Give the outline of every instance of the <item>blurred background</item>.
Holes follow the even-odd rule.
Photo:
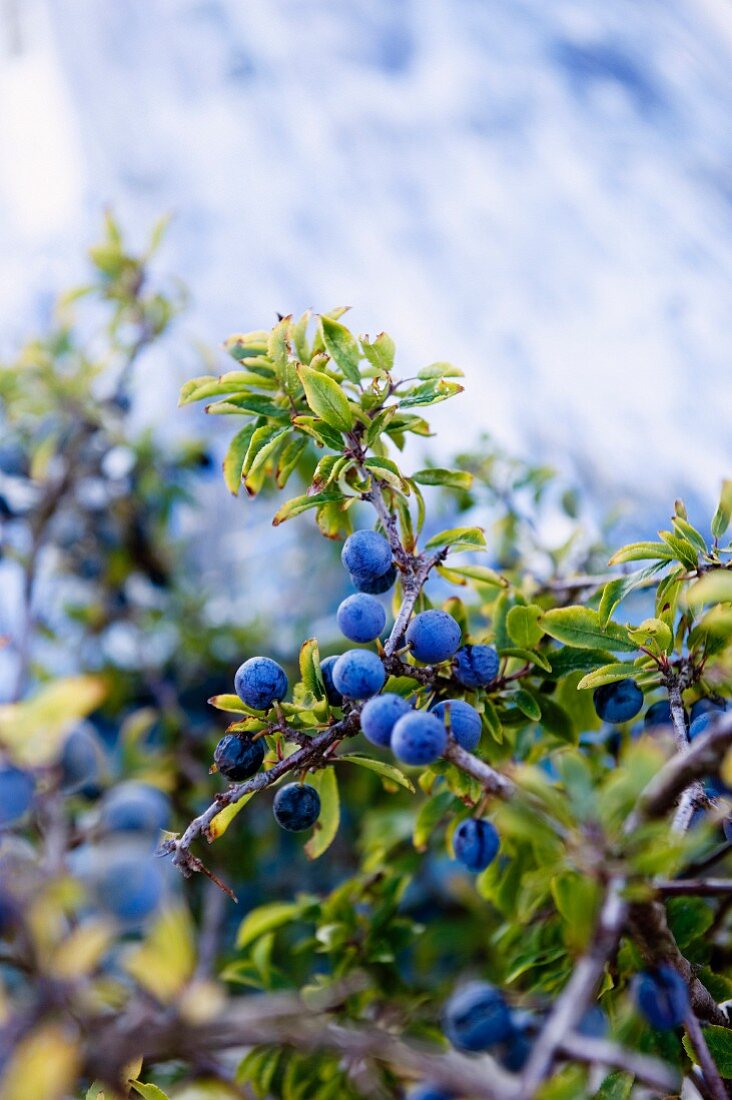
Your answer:
[[[616,3],[465,0],[137,0],[80,5],[57,0],[3,0],[0,4],[0,256],[2,350],[12,347],[48,310],[51,296],[83,268],[83,249],[96,237],[101,209],[111,204],[134,240],[165,210],[175,215],[163,259],[190,287],[193,308],[186,320],[187,339],[215,347],[231,331],[270,325],[275,313],[352,303],[357,331],[389,330],[397,340],[405,370],[436,359],[451,359],[466,369],[469,395],[435,410],[444,454],[488,431],[533,460],[561,466],[604,504],[624,497],[664,518],[676,494],[710,506],[730,460],[732,208],[732,14],[723,0],[620,0]],[[140,416],[189,431],[194,413],[173,414],[178,385],[196,369],[194,351],[166,358]]]

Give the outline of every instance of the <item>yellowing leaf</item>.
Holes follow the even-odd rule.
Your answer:
[[[36,1028],[16,1046],[0,1082],[0,1095],[3,1100],[61,1100],[72,1091],[79,1061],[78,1047],[72,1036],[61,1025],[47,1024]]]
[[[307,779],[318,791],[321,801],[321,810],[312,835],[305,846],[305,851],[310,859],[316,859],[325,852],[335,838],[340,820],[340,804],[337,778],[334,767],[329,766]]]
[[[21,702],[0,706],[0,743],[7,748],[15,761],[28,766],[37,766],[52,763],[58,756],[63,739],[76,723],[100,705],[106,694],[106,686],[101,677],[88,675],[61,679],[43,686],[30,698]]]
[[[195,967],[195,953],[193,931],[190,915],[185,907],[178,906],[164,909],[155,921],[142,945],[131,953],[126,961],[125,968],[138,983],[159,1001],[168,1003],[172,1001],[192,975]]]
[[[347,398],[340,385],[331,377],[323,373],[302,365],[297,370],[303,384],[308,405],[313,412],[327,424],[341,432],[350,431],[354,424],[354,416]]]

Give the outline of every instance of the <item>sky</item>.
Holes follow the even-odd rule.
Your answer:
[[[721,477],[732,473],[732,311],[729,304],[732,255],[732,19],[723,0],[556,0],[246,0],[96,0],[1,0],[0,16],[0,348],[6,351],[46,315],[52,294],[81,275],[83,248],[93,241],[103,207],[111,205],[137,241],[163,211],[175,214],[163,258],[190,286],[193,304],[184,337],[216,347],[230,332],[268,326],[276,313],[351,304],[356,330],[393,334],[405,375],[429,361],[449,359],[465,369],[468,394],[433,411],[443,457],[487,430],[534,462],[551,462],[568,471],[597,501],[631,500],[665,514],[679,494],[712,506]],[[157,424],[170,423],[178,386],[187,374],[199,373],[191,354],[162,364],[154,399],[140,413]]]

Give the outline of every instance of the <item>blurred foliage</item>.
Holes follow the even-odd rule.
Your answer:
[[[502,987],[513,1012],[528,1012],[538,1028],[594,937],[607,880],[622,875],[624,896],[638,906],[657,898],[658,882],[714,866],[714,875],[732,870],[722,833],[730,763],[720,760],[691,829],[670,831],[668,819],[632,822],[638,798],[674,750],[667,723],[644,729],[636,719],[604,725],[593,705],[593,689],[627,679],[641,685],[645,706],[672,697],[688,711],[700,700],[721,708],[730,694],[732,599],[727,532],[732,514],[730,483],[726,483],[708,537],[691,524],[681,501],[658,540],[623,546],[610,561],[624,569],[607,577],[606,533],[549,469],[519,462],[486,438],[447,468],[428,465],[406,474],[410,438],[429,439],[424,409],[460,393],[460,370],[440,360],[400,383],[390,337],[357,337],[346,327],[342,308],[232,337],[225,344],[236,369],[186,382],[180,397],[237,424],[222,469],[227,488],[247,498],[297,485],[273,517],[276,526],[309,510],[330,540],[375,522],[389,537],[398,571],[391,611],[442,607],[460,623],[463,643],[495,646],[500,673],[477,690],[459,685],[451,662],[422,666],[400,642],[376,646],[390,676],[385,687],[421,708],[459,694],[479,710],[483,736],[468,762],[449,753],[420,769],[393,762],[358,733],[358,706],[329,703],[317,640],[308,638],[287,669],[295,690],[268,712],[255,712],[229,690],[236,664],[269,646],[264,626],[213,621],[199,563],[178,530],[181,513],[201,508],[211,458],[202,440],[171,444],[135,427],[131,406],[134,376],[170,353],[185,293],[156,272],[162,223],[143,255],[132,255],[110,216],[102,243],[90,251],[91,282],[59,300],[52,329],[0,367],[0,567],[7,590],[0,762],[0,1095],[6,1100],[161,1098],[401,1096],[416,1074],[385,1055],[346,1056],[331,1043],[302,1043],[274,1028],[269,1041],[216,1047],[216,1033],[252,995],[298,993],[304,1006],[341,1029],[366,1028],[441,1048],[440,1007],[460,977],[480,977]],[[649,960],[649,945],[625,933],[604,974],[599,996],[612,1039],[690,1072],[697,1050],[679,1031],[658,1032],[640,1018],[628,993],[633,977]],[[661,906],[671,934],[715,1003],[731,996],[729,908],[723,898],[675,896]],[[308,781],[319,789],[322,816],[306,842],[273,826],[267,773],[304,749]],[[234,787],[209,774],[214,746],[226,726],[237,734],[266,739],[264,771]],[[540,1092],[544,1097],[643,1096],[641,1085],[619,1073],[600,1081],[580,1062],[562,1067]],[[454,829],[472,816],[489,816],[500,834],[500,856],[475,877],[454,858]],[[211,804],[208,839],[192,857],[185,830]],[[730,1071],[727,1031],[712,1025],[707,1035],[723,1076]],[[163,845],[189,877],[153,853],[163,824]],[[319,737],[332,738],[323,754],[306,756]],[[214,883],[228,885],[240,900],[233,906]]]

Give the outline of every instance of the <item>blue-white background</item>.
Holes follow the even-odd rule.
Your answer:
[[[6,352],[47,310],[50,293],[81,273],[80,250],[94,238],[101,208],[111,203],[138,240],[162,210],[177,214],[163,260],[189,283],[194,303],[185,335],[216,345],[228,332],[270,324],[275,313],[352,303],[358,331],[389,330],[398,340],[405,369],[447,357],[465,367],[470,394],[435,410],[444,453],[488,429],[532,458],[568,466],[599,501],[652,501],[660,521],[677,494],[712,504],[721,474],[732,474],[732,124],[732,10],[724,0],[256,0],[5,0],[0,7],[0,344]],[[155,396],[139,414],[169,422],[181,378],[199,370],[192,353],[156,364]]]

